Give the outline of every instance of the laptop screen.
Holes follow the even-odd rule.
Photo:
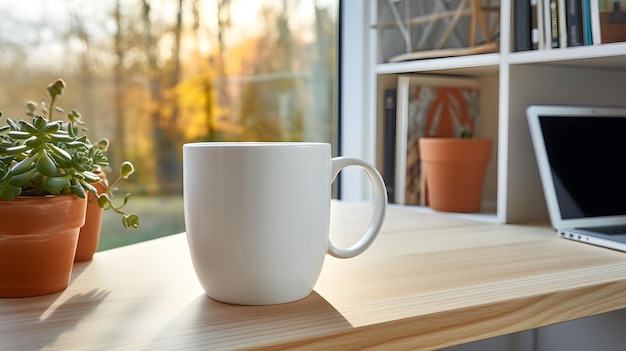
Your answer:
[[[571,116],[539,115],[539,121],[554,185],[555,192],[562,219],[621,215],[626,214],[626,115],[621,118],[617,116]]]

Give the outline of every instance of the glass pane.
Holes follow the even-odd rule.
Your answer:
[[[122,0],[90,1],[68,0],[25,0],[17,1],[0,0],[0,82],[0,108],[7,117],[22,118],[26,100],[38,100],[46,96],[45,86],[57,78],[63,78],[68,85],[57,104],[68,111],[74,108],[80,111],[87,125],[90,139],[108,138],[111,143],[109,154],[112,168],[108,178],[115,179],[118,166],[124,160],[131,160],[138,171],[115,192],[118,203],[126,193],[133,193],[125,209],[140,214],[141,224],[138,230],[124,230],[119,217],[110,211],[105,212],[100,250],[183,231],[182,178],[182,144],[194,141],[317,141],[334,142],[336,123],[336,49],[338,0]]]

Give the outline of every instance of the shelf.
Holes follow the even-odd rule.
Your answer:
[[[371,47],[376,49],[370,58],[370,72],[374,77],[373,97],[377,96],[371,112],[371,118],[378,144],[383,138],[382,130],[384,111],[380,103],[380,97],[386,88],[395,86],[398,74],[434,74],[474,76],[480,80],[481,90],[481,120],[479,129],[484,135],[497,141],[494,157],[487,173],[484,196],[495,208],[476,214],[449,214],[488,222],[516,223],[549,219],[524,112],[529,104],[588,105],[615,105],[624,103],[623,93],[626,89],[626,42],[519,52],[510,52],[512,41],[509,36],[500,38],[500,52],[462,56],[433,58],[391,63],[380,63],[383,59],[403,52],[402,38],[371,30]],[[511,33],[512,10],[513,0],[501,1],[500,33]],[[376,12],[383,0],[371,0],[372,18],[374,23],[378,19]],[[435,212],[425,207],[406,206],[419,212]],[[385,158],[381,149],[376,149],[378,164]],[[389,20],[389,14],[384,12],[382,20]]]
[[[452,217],[459,218],[488,223],[501,223],[501,221],[496,214],[496,209],[484,209],[480,212],[474,213],[462,213],[442,212],[431,209],[430,207],[422,206],[403,205],[397,204],[389,204],[389,207],[393,208],[397,208],[418,213],[429,213],[445,214]]]
[[[590,46],[572,47],[564,49],[539,50],[510,53],[506,59],[510,65],[550,65],[569,66],[609,70],[614,69],[621,70],[626,69],[626,43],[614,43]],[[498,73],[501,57],[500,53],[490,53],[477,55],[418,60],[390,63],[381,63],[376,65],[376,74],[395,74],[425,72],[470,75],[485,75]]]
[[[562,49],[539,50],[511,53],[508,57],[508,61],[510,65],[526,64],[572,66],[585,68],[609,70],[622,70],[626,69],[626,43],[613,43],[600,45],[573,47]]]
[[[500,53],[483,54],[455,57],[450,57],[399,62],[376,64],[376,74],[395,74],[413,72],[425,72],[470,75],[476,75],[497,74],[499,69],[500,57]]]

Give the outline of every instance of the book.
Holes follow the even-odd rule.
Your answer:
[[[396,134],[396,103],[397,91],[394,87],[393,88],[385,89],[383,98],[384,114],[384,129],[383,172],[383,178],[387,189],[388,197],[388,201],[391,203],[395,203],[395,168]]]
[[[590,0],[590,14],[592,41],[593,44],[601,44],[600,19],[600,0]]]
[[[538,0],[530,0],[530,46],[532,50],[537,50],[539,47],[539,34],[540,28],[539,30],[540,23],[539,19],[540,11],[540,6],[538,6]]]
[[[593,40],[591,22],[591,0],[582,0],[582,11],[583,33],[583,45],[593,45]]]
[[[396,147],[395,194],[396,203],[408,205],[427,205],[426,195],[427,189],[427,184],[419,157],[419,139],[423,137],[458,137],[463,129],[474,130],[475,122],[479,112],[480,96],[479,82],[476,78],[466,77],[427,75],[400,75],[398,79],[397,94]]]
[[[558,4],[558,0],[542,0],[543,2],[544,23],[545,33],[546,49],[559,48],[559,27]]]
[[[568,44],[567,31],[567,24],[566,19],[567,15],[566,8],[565,3],[566,5],[566,0],[557,0],[557,5],[558,27],[558,34],[559,48],[566,48]]]
[[[548,43],[546,31],[547,26],[546,17],[547,17],[544,3],[548,0],[537,0],[536,11],[538,43],[538,50],[548,49],[547,44]]]
[[[514,18],[513,20],[515,39],[514,43],[515,47],[515,51],[524,51],[531,50],[532,46],[531,37],[531,16],[530,12],[531,8],[530,4],[530,0],[514,0]]]
[[[567,47],[582,46],[583,44],[583,31],[582,8],[582,0],[565,0],[565,17],[566,21],[567,41]]]

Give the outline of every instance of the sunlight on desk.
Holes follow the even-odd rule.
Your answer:
[[[620,309],[626,308],[626,257],[623,253],[559,239],[546,227],[489,224],[435,214],[423,214],[392,208],[389,212],[382,233],[369,250],[354,259],[340,260],[328,256],[314,293],[305,299],[293,303],[271,306],[234,306],[213,301],[204,295],[192,268],[184,233],[97,253],[92,261],[76,265],[68,289],[60,293],[32,298],[0,299],[0,338],[7,349],[131,349],[168,350],[174,347],[182,349],[273,349],[277,348],[338,349],[356,349],[384,345],[386,349],[431,349],[457,345]],[[352,226],[369,216],[367,205],[333,202],[331,227],[333,242],[339,245],[348,244],[360,234],[361,229]]]

